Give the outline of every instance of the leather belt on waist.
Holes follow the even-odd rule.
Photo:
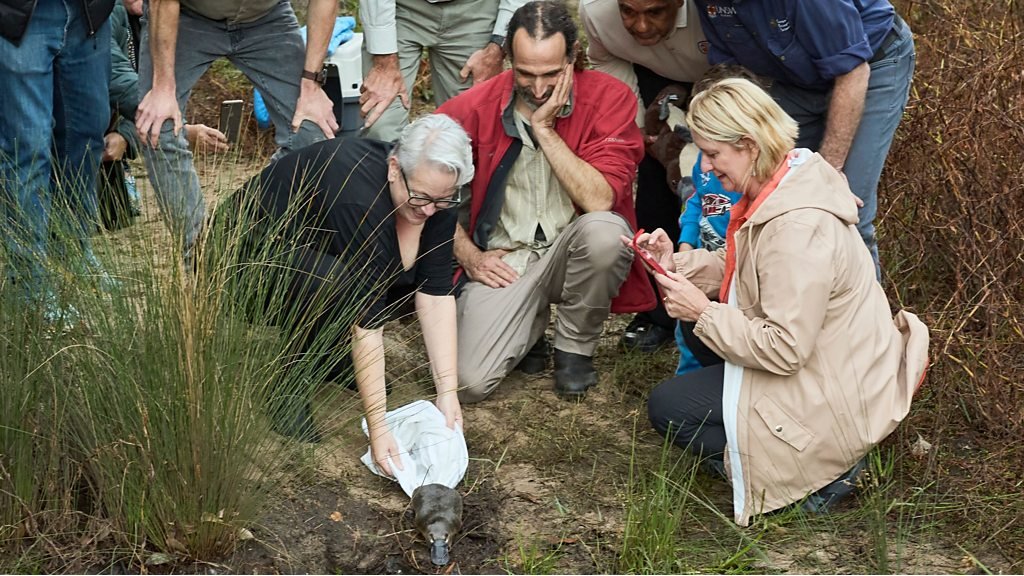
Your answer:
[[[895,14],[893,24],[880,46],[869,61],[869,63],[873,63],[883,58],[886,52],[900,37],[899,31],[906,25],[898,14]]]

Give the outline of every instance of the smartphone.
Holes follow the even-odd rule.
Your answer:
[[[644,229],[640,228],[635,234],[632,241],[631,247],[634,251],[641,259],[645,263],[656,273],[664,275],[667,275],[667,273],[657,260],[646,250],[638,246],[637,241],[640,235],[644,233]]]
[[[236,143],[240,138],[242,114],[244,104],[242,100],[227,100],[222,102],[220,110],[219,124],[218,129],[227,136],[227,141],[230,145]]]

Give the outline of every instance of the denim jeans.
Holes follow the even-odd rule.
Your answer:
[[[216,59],[225,57],[244,73],[262,94],[275,129],[275,140],[282,154],[324,139],[322,130],[312,122],[304,121],[296,134],[290,128],[300,90],[300,82],[305,56],[305,47],[295,15],[288,0],[282,0],[269,12],[258,20],[245,24],[210,20],[182,8],[180,16],[175,57],[176,97],[184,119],[188,99],[193,86]],[[158,150],[143,145],[143,155],[159,205],[170,231],[180,243],[187,259],[203,224],[205,209],[202,192],[184,130],[175,137],[172,123],[168,121],[161,128]],[[148,10],[143,17],[139,74],[140,97],[152,88],[153,69],[149,41]]]
[[[865,203],[859,211],[858,231],[870,251],[878,272],[880,271],[874,221],[877,213],[877,189],[884,163],[907,102],[916,59],[912,33],[906,23],[897,25],[898,39],[889,46],[881,56],[870,64],[870,77],[861,120],[847,157],[843,171],[854,194]],[[799,123],[800,131],[797,146],[817,150],[824,134],[831,93],[811,91],[776,82],[771,89],[772,95],[782,108]]]
[[[108,89],[110,62],[110,24],[105,21],[92,36],[81,0],[54,0],[38,2],[19,46],[0,37],[0,213],[3,217],[0,226],[11,278],[23,284],[26,294],[37,294],[43,287],[48,235],[53,224],[62,225],[61,233],[80,242],[84,255],[91,255],[89,237],[97,226],[96,176],[109,116]]]

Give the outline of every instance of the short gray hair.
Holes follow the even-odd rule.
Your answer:
[[[456,187],[460,188],[470,182],[475,175],[472,160],[471,140],[465,131],[455,120],[444,114],[428,114],[407,125],[402,131],[397,143],[391,154],[396,158],[402,170],[410,174],[422,165],[429,165],[456,173]]]

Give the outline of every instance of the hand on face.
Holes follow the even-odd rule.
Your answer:
[[[555,84],[551,94],[544,103],[535,109],[530,119],[531,125],[535,128],[551,128],[562,109],[568,102],[571,94],[574,77],[573,62],[568,62],[563,68]]]

